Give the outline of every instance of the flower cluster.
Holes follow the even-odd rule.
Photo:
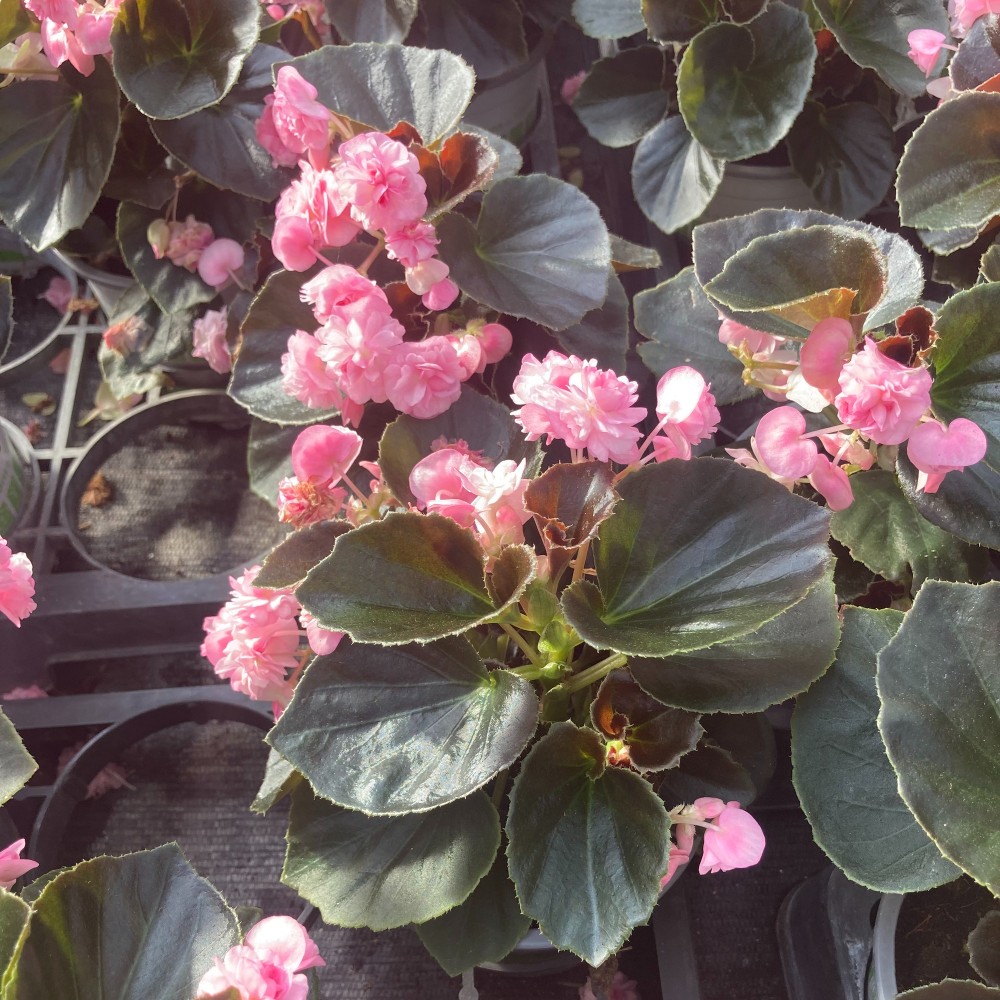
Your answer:
[[[33,598],[35,590],[31,561],[24,553],[13,553],[2,536],[0,536],[0,612],[17,627],[37,608]]]
[[[244,264],[245,256],[242,246],[234,240],[226,238],[216,238],[212,227],[189,214],[183,222],[167,218],[154,220],[147,229],[147,240],[157,260],[166,258],[174,264],[191,272],[197,271],[202,280],[214,288],[222,288]]]
[[[88,76],[95,71],[95,56],[105,56],[111,53],[110,34],[121,0],[106,0],[103,5],[91,0],[81,3],[70,0],[22,0],[23,7],[40,21],[40,47],[51,66],[56,68],[68,61],[81,75]],[[38,49],[29,34],[20,36],[15,42],[19,49],[25,49],[25,55]]]
[[[242,944],[229,949],[224,957],[215,959],[215,967],[206,973],[199,982],[196,999],[235,995],[238,1000],[307,1000],[309,993],[309,981],[303,974],[307,969],[326,965],[306,930],[293,918],[286,916],[273,916],[261,920],[249,930]]]

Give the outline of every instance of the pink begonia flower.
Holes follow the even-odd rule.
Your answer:
[[[53,20],[47,19],[41,22],[41,36],[43,50],[51,65],[57,68],[67,61],[84,76],[90,76],[95,68],[94,57],[84,51],[73,30],[65,24],[61,24]]]
[[[245,259],[244,248],[234,240],[221,237],[205,247],[200,256],[197,265],[198,274],[206,284],[218,289],[227,283],[236,271],[242,267]]]
[[[839,377],[840,391],[835,400],[839,419],[880,445],[897,445],[908,437],[930,405],[931,376],[925,367],[910,368],[883,355],[872,338],[866,337],[863,349],[853,355],[844,367]]]
[[[720,316],[721,320],[718,336],[719,341],[726,346],[739,347],[744,344],[753,356],[762,353],[769,354],[775,350],[782,339],[765,332],[748,327],[732,319],[724,318]]]
[[[284,65],[278,71],[273,94],[265,96],[265,109],[256,124],[257,140],[271,156],[275,166],[294,166],[300,157],[308,152],[326,150],[330,141],[331,111],[317,101],[318,92],[314,86],[304,79],[294,66]]]
[[[144,328],[144,322],[137,316],[132,316],[107,328],[102,335],[104,346],[124,357],[135,350]]]
[[[47,692],[37,685],[31,685],[26,687],[16,687],[7,692],[0,694],[0,700],[6,701],[19,700],[28,700],[48,697]]]
[[[428,292],[439,282],[447,278],[450,269],[447,264],[437,258],[432,257],[424,260],[413,266],[407,268],[405,272],[405,280],[408,288],[417,295],[422,295]]]
[[[430,223],[421,220],[417,220],[400,229],[385,234],[385,249],[389,258],[400,262],[406,268],[412,268],[421,262],[434,256],[439,240],[434,226]]]
[[[636,981],[628,979],[624,973],[619,970],[615,972],[608,996],[610,1000],[641,1000]],[[593,990],[589,976],[586,983],[579,988],[579,1000],[596,1000],[596,996]]]
[[[1000,0],[949,0],[948,9],[951,16],[953,32],[958,37],[963,36],[979,18],[988,14],[1000,13]]]
[[[665,373],[658,382],[656,393],[656,413],[660,417],[659,432],[651,441],[658,462],[674,457],[689,461],[692,455],[692,446],[712,436],[717,429],[721,416],[715,404],[715,399],[701,374],[689,366],[680,366]]]
[[[231,353],[226,339],[228,319],[227,306],[219,310],[209,310],[193,323],[193,344],[192,355],[206,360],[213,371],[222,374],[229,372],[232,366]]]
[[[66,312],[73,297],[73,289],[71,284],[65,277],[55,276],[50,281],[45,291],[38,296],[49,304],[52,308],[61,313]]]
[[[321,342],[316,354],[327,366],[328,372],[336,379],[345,395],[357,403],[384,402],[388,397],[385,369],[397,346],[402,345],[405,330],[392,316],[368,311],[362,316],[344,321],[335,316],[316,331],[316,337]],[[418,345],[408,344],[407,349]]]
[[[416,463],[410,473],[408,484],[419,506],[431,513],[437,513],[450,518],[465,528],[472,527],[477,512],[473,502],[475,495],[468,486],[461,472],[467,463],[478,464],[468,453],[457,448],[448,447],[436,450]]]
[[[784,402],[795,404],[805,411],[813,413],[821,413],[831,402],[823,392],[812,385],[803,377],[801,367],[788,373],[784,383]]]
[[[291,461],[294,474],[300,479],[323,485],[333,485],[343,477],[359,456],[363,442],[357,433],[344,427],[324,425],[314,425],[306,428],[298,434],[291,450]]]
[[[851,355],[853,347],[853,329],[848,321],[834,317],[822,320],[815,325],[800,349],[800,372],[809,384],[823,392],[831,402],[840,390],[839,377],[841,370]]]
[[[135,791],[134,786],[129,783],[127,774],[122,766],[116,763],[108,763],[88,783],[85,798],[89,800],[99,798],[111,791],[117,790],[124,787]],[[61,775],[70,761],[85,744],[81,741],[65,748],[60,752],[57,763],[57,775]]]
[[[286,394],[315,409],[335,409],[340,407],[345,397],[335,376],[328,371],[326,363],[317,356],[321,341],[305,331],[298,330],[288,339],[287,352],[281,358],[282,388]]]
[[[216,616],[207,617],[203,624],[206,635],[200,652],[213,666],[217,675],[229,681],[232,687],[254,699],[287,704],[292,692],[285,673],[295,669],[299,662],[297,654],[301,632],[296,621],[300,606],[290,588],[270,590],[254,587],[252,582],[261,568],[253,565],[237,578],[230,578],[231,597]]]
[[[345,633],[323,627],[309,611],[303,609],[299,615],[300,624],[305,628],[309,646],[316,655],[329,655],[334,652],[343,638]]]
[[[932,96],[938,99],[939,104],[943,103],[958,95],[960,91],[956,90],[949,74],[946,74],[938,78],[929,82],[926,87],[926,91]]]
[[[782,406],[768,412],[760,419],[752,440],[753,450],[763,464],[783,479],[794,480],[808,476],[812,471],[818,457],[818,450],[814,440],[801,438],[807,429],[804,417],[800,411],[791,406]]]
[[[75,34],[82,51],[93,56],[110,54],[112,50],[110,38],[119,3],[108,3],[101,10],[81,4]]]
[[[714,825],[704,832],[702,855],[699,867],[699,874],[713,873],[754,866],[760,861],[765,845],[765,836],[757,821],[740,807],[738,802],[731,801],[716,815]]]
[[[943,33],[930,29],[917,29],[910,32],[907,37],[907,41],[910,47],[907,55],[928,78],[932,75],[939,58],[942,49],[955,49],[955,47],[946,44],[946,37]]]
[[[478,335],[481,341],[485,360],[484,365],[497,363],[509,354],[513,345],[513,338],[509,329],[501,324],[497,323],[487,323],[479,330]],[[484,369],[479,369],[480,373]]]
[[[661,880],[661,890],[665,888],[681,866],[689,863],[694,844],[694,826],[684,823],[679,823],[674,825],[674,833],[675,841],[671,845],[669,853],[667,871]]]
[[[378,285],[352,267],[344,264],[336,264],[325,268],[302,286],[300,294],[301,300],[311,305],[317,321],[322,324],[335,317],[345,321],[372,311],[390,317],[391,308],[384,292]]]
[[[49,20],[75,28],[78,16],[78,6],[76,0],[23,0],[22,6],[31,13],[40,21]]]
[[[844,510],[853,503],[853,493],[847,473],[823,454],[819,454],[815,464],[808,476],[809,482],[825,499],[829,508],[834,511]]]
[[[341,160],[335,169],[339,189],[350,205],[352,217],[371,233],[378,230],[396,231],[421,218],[427,209],[426,184],[419,172],[419,161],[403,144],[381,133],[371,132],[361,134],[341,144],[338,150]]]
[[[461,332],[453,334],[447,334],[447,338],[454,348],[460,364],[463,370],[463,380],[467,380],[474,374],[485,370],[486,364],[485,356],[480,338],[473,334]]]
[[[21,838],[0,851],[0,889],[10,890],[16,880],[29,871],[37,867],[37,862],[27,859],[21,859],[20,854],[27,842]]]
[[[422,296],[421,300],[424,307],[431,311],[441,311],[450,307],[459,296],[460,291],[457,285],[448,277],[438,282]]]
[[[853,436],[837,432],[825,434],[817,434],[817,439],[827,451],[836,461],[855,466],[862,470],[869,470],[874,463],[874,457],[863,441],[852,440]]]
[[[150,244],[157,259],[168,258],[171,262],[194,273],[204,249],[214,241],[215,237],[212,228],[209,224],[197,220],[194,216],[189,214],[184,222],[173,221],[166,223],[166,235],[165,246],[162,241],[162,226],[156,229],[160,236],[156,243],[150,240]],[[151,236],[154,230],[155,222],[147,235]]]
[[[587,75],[587,70],[582,70],[577,73],[566,78],[562,83],[560,87],[560,96],[563,102],[568,105],[572,105]]]
[[[572,449],[585,449],[594,459],[628,464],[638,458],[639,429],[635,425],[646,416],[646,408],[633,406],[638,396],[638,384],[609,370],[599,369],[595,360],[584,361],[575,356],[566,356],[551,350],[541,362],[530,353],[522,359],[521,369],[513,384],[512,400],[520,406],[513,414],[531,442],[545,436],[548,444],[558,437]]]
[[[396,409],[419,419],[428,419],[445,412],[460,396],[462,382],[467,376],[450,341],[445,336],[433,336],[419,342],[402,342],[393,348],[386,361],[384,371],[384,383],[389,400]]]
[[[308,480],[301,481],[295,476],[283,478],[278,483],[278,522],[291,524],[295,529],[336,518],[343,508],[347,497],[346,489],[318,485]]]
[[[987,452],[987,441],[984,433],[976,423],[964,418],[956,418],[947,427],[935,420],[929,420],[916,428],[911,434],[907,443],[907,457],[918,470],[917,489],[927,493],[936,493],[947,472],[961,470],[982,460]]]
[[[0,535],[0,612],[5,616],[17,627],[37,608],[34,600],[35,584],[32,574],[32,566],[28,556],[23,553],[13,553],[4,538]]]
[[[306,931],[292,917],[276,916],[259,921],[248,933],[243,944],[231,948],[222,959],[215,958],[215,967],[204,975],[198,985],[197,1000],[216,996],[234,989],[239,1000],[307,1000],[310,982],[301,973],[310,968],[326,964]]]

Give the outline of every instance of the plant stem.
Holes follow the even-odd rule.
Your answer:
[[[575,560],[572,578],[572,582],[575,583],[583,578],[585,568],[591,540],[587,539],[582,544],[578,550]]]
[[[499,811],[506,791],[509,770],[505,768],[496,775],[495,782],[491,798],[495,808]]]
[[[613,670],[626,664],[628,659],[624,654],[615,653],[569,678],[564,682],[552,689],[551,693],[570,694],[587,687],[594,682],[601,679]]]
[[[0,67],[0,76],[6,75],[23,76],[60,76],[59,70],[55,69],[40,69],[18,68],[15,67],[5,68]]]
[[[385,246],[385,242],[383,238],[379,237],[378,242],[362,264],[358,268],[359,273],[366,276],[368,269],[375,260],[380,254]]]
[[[500,627],[519,648],[537,671],[543,668],[545,664],[538,655],[537,651],[533,650],[524,638],[510,625],[501,623]]]

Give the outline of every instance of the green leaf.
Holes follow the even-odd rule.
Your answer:
[[[37,1000],[41,997],[72,997],[76,1000],[135,1000],[191,1000],[205,971],[239,939],[236,918],[217,891],[195,873],[176,845],[165,846],[121,857],[100,857],[80,864],[60,874],[47,885],[33,906],[26,935],[22,938],[3,995],[10,1000]]]
[[[744,27],[727,22],[714,24],[699,33],[685,51],[678,72],[678,105],[691,134],[711,155],[724,160],[738,160],[769,151],[784,137],[801,111],[810,86],[817,48],[805,13],[777,2]]]
[[[912,1000],[997,1000],[1000,996],[1000,990],[992,989],[978,982],[966,980],[955,980],[950,978],[938,983],[921,987],[898,994],[899,998],[912,998]]]
[[[847,509],[834,513],[831,520],[831,534],[849,549],[853,557],[877,574],[889,580],[911,585],[914,593],[928,578],[965,582],[981,581],[989,571],[985,550],[968,545],[926,520],[901,491],[892,473],[877,468],[859,473],[851,477],[855,501]]]
[[[802,600],[749,634],[733,640],[669,659],[632,659],[630,667],[639,684],[653,696],[664,703],[695,711],[739,713],[760,711],[804,691],[825,672],[833,659],[840,634],[836,597],[832,583],[828,578],[814,586]]]
[[[635,327],[642,335],[651,339],[639,345],[638,353],[648,368],[658,377],[677,366],[690,365],[698,370],[711,385],[711,390],[719,405],[735,402],[748,397],[753,391],[742,382],[742,366],[719,340],[718,334],[720,323],[717,310],[704,293],[692,267],[687,267],[673,277],[651,289],[640,292],[633,301]]]
[[[0,0],[0,47],[14,41],[20,35],[31,30],[32,20],[19,0]]]
[[[666,870],[669,845],[669,822],[662,802],[636,773],[606,766],[604,744],[594,732],[557,722],[526,757],[513,787],[507,825],[509,866],[523,913],[536,919],[541,930],[557,948],[571,950],[595,968],[621,947],[633,927],[646,922],[658,897],[660,880]]]
[[[308,780],[316,792],[331,802],[372,815],[396,815],[430,810],[468,795],[517,759],[538,726],[538,699],[528,682],[505,670],[488,671],[466,638],[452,637],[431,644],[391,648],[353,644],[315,659],[301,679],[294,698],[267,739]]]
[[[383,930],[431,920],[464,901],[492,866],[500,841],[499,817],[488,796],[481,791],[430,812],[388,817],[372,817],[342,808],[314,797],[304,785],[293,792],[288,835],[288,849],[281,879],[319,908],[324,921],[344,927],[366,927]]]
[[[530,513],[535,516],[550,551],[554,547],[572,549],[595,537],[600,525],[611,514],[618,497],[614,487],[614,471],[610,464],[591,461],[579,463],[560,463],[552,466],[528,484],[524,497],[525,506]]]
[[[299,329],[314,331],[317,324],[310,307],[299,299],[300,286],[313,275],[278,270],[270,276],[252,303],[242,326],[242,344],[234,365],[229,390],[231,396],[252,415],[266,421],[284,425],[312,424],[336,415],[336,410],[320,410],[309,408],[283,391],[280,366],[281,357],[287,350],[287,339]]]
[[[839,298],[846,289],[851,315],[864,317],[882,301],[887,283],[886,264],[877,247],[868,237],[845,226],[814,225],[802,230],[790,230],[759,237],[728,260],[720,274],[705,285],[705,293],[732,312],[751,315],[754,328],[802,339],[820,319],[840,314]]]
[[[766,0],[643,0],[642,9],[650,36],[662,42],[686,43],[691,41],[701,30],[726,17],[738,23],[744,23],[756,17],[766,5]]]
[[[349,46],[328,46],[290,61],[300,74],[317,88],[320,103],[356,121],[386,132],[402,121],[414,125],[426,145],[433,144],[454,130],[473,95],[475,77],[467,63],[454,53],[390,44],[357,43]]]
[[[640,0],[573,0],[572,9],[572,16],[584,33],[590,37],[613,39],[626,37],[645,30]]]
[[[622,373],[626,372],[626,358],[629,334],[629,299],[621,282],[613,270],[609,276],[607,297],[602,305],[586,314],[579,323],[559,331],[555,336],[564,351],[582,358],[595,359],[600,367]]]
[[[392,645],[414,641],[425,642],[462,632],[499,616],[506,607],[495,608],[484,584],[484,553],[470,532],[444,516],[391,512],[385,519],[361,526],[339,538],[331,555],[313,569],[296,592],[300,602],[327,628],[344,631],[357,641]],[[529,580],[525,578],[508,603],[512,604]]]
[[[15,953],[17,943],[29,917],[30,907],[15,894],[0,888],[0,983],[3,979],[5,971]]]
[[[701,458],[686,462],[676,460],[647,467],[627,477],[619,486],[620,500],[612,516],[601,526],[595,561],[600,591],[589,582],[575,583],[562,594],[566,618],[591,645],[637,655],[669,657],[746,635],[798,602],[826,574],[830,557],[827,545],[829,515],[813,503],[794,496],[774,482],[725,460]]]
[[[14,327],[12,285],[10,276],[0,274],[0,363],[8,350]]]
[[[528,56],[523,24],[523,14],[515,0],[495,0],[487,4],[471,4],[457,0],[420,0],[420,11],[426,33],[426,44],[433,49],[444,49],[457,54],[471,64],[480,79],[494,77],[521,66]]]
[[[994,154],[1000,131],[1000,93],[969,92],[957,96],[929,114],[908,143],[900,162],[897,181],[897,193],[902,223],[922,229],[951,229],[968,226],[981,230],[1000,210],[1000,166]]]
[[[275,62],[287,58],[282,49],[259,44],[248,55],[236,83],[221,102],[183,118],[152,123],[153,132],[165,148],[188,167],[219,188],[230,190],[264,201],[275,199],[290,182],[292,173],[274,166],[270,156],[256,140],[256,122],[263,109],[265,96],[273,93],[272,67]]]
[[[792,721],[792,751],[793,775],[796,791],[820,848],[853,880],[881,892],[916,892],[946,883],[960,874],[929,839],[899,797],[895,775],[875,721],[880,707],[875,680],[877,655],[894,636],[904,617],[899,611],[844,608],[844,632],[836,661],[824,677],[798,698]]]
[[[724,162],[712,156],[691,134],[680,116],[673,115],[660,122],[639,141],[632,166],[632,183],[637,204],[648,219],[665,232],[670,233],[697,219],[708,205],[722,181]]]
[[[593,63],[571,106],[591,136],[605,145],[615,148],[628,146],[640,139],[662,119],[668,108],[669,98],[664,86],[665,60],[663,50],[649,45],[626,50]]]
[[[403,414],[386,427],[379,445],[379,464],[386,482],[397,499],[406,504],[416,504],[417,500],[409,489],[409,475],[415,465],[434,451],[433,443],[442,437],[452,444],[463,439],[470,449],[478,452],[494,466],[502,461],[511,460],[516,463],[525,460],[527,478],[537,474],[541,464],[541,449],[537,443],[527,442],[520,427],[513,419],[507,407],[467,387],[463,387],[462,395],[445,413],[433,418],[422,420]]]
[[[995,821],[1000,805],[1000,681],[996,668],[996,654],[1000,637],[1000,582],[977,586],[928,580],[920,590],[898,633],[878,656],[877,685],[882,708],[877,722],[898,779],[900,795],[943,854],[995,894],[1000,890],[1000,829]]]
[[[656,776],[659,780],[658,791],[671,804],[689,803],[702,796],[710,796],[719,798],[726,802],[736,800],[743,806],[749,805],[757,796],[758,790],[748,769],[736,760],[730,751],[720,746],[711,738],[703,738],[696,749],[682,757],[677,767]]]
[[[936,0],[813,0],[816,9],[847,55],[858,65],[874,70],[888,86],[914,99],[924,94],[927,81],[922,71],[907,57],[909,33],[916,29],[932,29],[948,36],[949,26],[943,5]]]
[[[212,301],[218,293],[200,278],[197,272],[175,265],[167,256],[157,260],[147,237],[147,229],[153,221],[162,218],[162,211],[124,202],[118,206],[117,221],[117,234],[124,262],[158,307],[165,312],[178,312]]]
[[[882,202],[893,181],[897,160],[892,129],[882,114],[871,104],[855,102],[828,108],[815,101],[807,101],[786,139],[791,165],[810,188],[823,208],[835,214],[851,218],[860,218]]]
[[[887,275],[882,299],[870,312],[863,326],[864,331],[876,329],[894,320],[921,299],[924,281],[923,267],[919,256],[912,246],[901,236],[858,221],[846,221],[819,211],[793,211],[778,209],[763,209],[749,215],[700,225],[693,232],[694,267],[699,281],[704,287],[721,273],[728,260],[758,237],[813,226],[828,225],[846,228],[865,236],[873,243],[884,263]],[[741,320],[752,326],[763,318],[759,315],[747,314]],[[801,331],[791,331],[800,337]]]
[[[124,0],[112,30],[111,39],[115,75],[125,95],[150,119],[180,118],[218,103],[235,84],[244,61],[257,42],[260,12],[258,3],[253,0]]]
[[[37,250],[52,245],[73,229],[82,225],[91,213],[111,169],[120,125],[119,96],[109,65],[99,58],[93,73],[85,78],[65,63],[58,78],[41,81],[25,81],[0,89],[0,215],[5,223]]]
[[[613,267],[617,273],[658,268],[662,266],[662,260],[659,253],[654,249],[640,245],[611,234],[611,251]]]
[[[438,224],[440,258],[451,267],[450,276],[463,292],[482,304],[512,316],[524,317],[557,331],[578,323],[588,312],[601,306],[607,297],[610,256],[609,235],[596,205],[574,186],[543,174],[499,180],[486,192],[477,224],[455,213],[443,217]]]
[[[466,900],[440,917],[413,928],[429,952],[450,976],[456,976],[467,970],[487,962],[498,962],[509,954],[529,930],[531,921],[521,913],[513,885],[508,875],[506,856],[500,851],[490,870]]]
[[[993,986],[1000,985],[1000,911],[994,910],[984,915],[970,935],[967,944],[970,964],[976,973]]]
[[[418,0],[365,0],[364,4],[353,0],[325,0],[325,7],[331,23],[346,42],[373,42],[377,43],[402,42],[408,33],[418,11]]]
[[[16,792],[20,790],[37,769],[37,764],[28,753],[14,727],[4,714],[0,710],[0,805],[9,800]]]
[[[293,443],[301,431],[301,427],[283,427],[254,418],[250,421],[250,429],[247,452],[247,463],[251,491],[273,507],[277,506],[278,487],[282,479],[293,475],[290,452]]]
[[[297,586],[314,566],[330,555],[337,538],[351,530],[352,526],[347,521],[333,520],[311,525],[293,532],[265,557],[262,568],[254,580],[254,585],[258,587],[279,589]]]
[[[272,748],[268,752],[264,776],[260,787],[250,807],[251,811],[260,815],[266,814],[278,801],[291,794],[303,779],[293,766]]]

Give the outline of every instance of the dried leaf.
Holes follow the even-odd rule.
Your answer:
[[[112,485],[102,472],[98,471],[90,479],[81,497],[81,505],[98,508],[103,506],[112,500],[114,493]]]

